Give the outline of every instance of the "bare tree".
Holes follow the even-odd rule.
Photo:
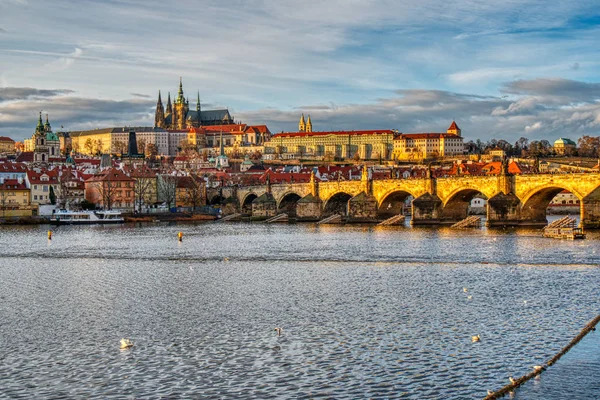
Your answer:
[[[159,175],[157,178],[157,192],[159,201],[166,203],[168,208],[175,204],[177,188],[177,183],[180,177],[173,175]]]
[[[155,183],[155,178],[146,176],[132,176],[135,180],[134,190],[135,202],[134,206],[136,210],[141,213],[143,205],[150,203],[151,201]]]
[[[197,208],[204,204],[205,196],[205,184],[204,180],[192,174],[186,182],[185,191],[183,197],[184,202],[191,205],[194,212]]]
[[[110,180],[110,174],[107,174],[105,180],[97,181],[93,183],[94,188],[98,193],[98,198],[102,207],[108,210],[112,209],[113,204],[120,198],[121,191],[117,188],[116,183]]]

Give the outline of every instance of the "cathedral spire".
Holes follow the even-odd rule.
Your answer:
[[[197,121],[198,127],[200,127],[202,126],[201,109],[201,103],[199,91],[198,90],[197,99],[197,104],[196,108],[197,114]]]
[[[44,125],[44,129],[46,132],[50,132],[51,131],[51,127],[49,121],[48,113],[46,113],[46,121]]]
[[[158,99],[155,114],[155,127],[164,128],[165,122],[165,117],[164,108],[162,103],[161,94],[160,90],[159,89]]]
[[[306,122],[305,131],[308,132],[312,132],[312,124],[311,119],[309,114]]]
[[[298,127],[299,132],[305,132],[306,130],[306,125],[305,121],[304,114],[302,114],[299,123],[299,129]]]
[[[170,92],[168,92],[168,97],[166,109],[166,114],[172,114],[172,105],[170,96]]]
[[[180,82],[179,87],[178,94],[177,98],[175,102],[178,103],[184,103],[185,101],[182,85],[182,79],[180,76]]]
[[[42,120],[42,111],[40,111],[39,116],[38,123],[36,127],[36,133],[45,131],[44,130],[44,126]]]

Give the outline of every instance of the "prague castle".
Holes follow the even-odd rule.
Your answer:
[[[189,110],[189,100],[184,97],[181,78],[178,93],[172,104],[169,92],[167,102],[165,110],[162,102],[160,90],[158,97],[155,114],[155,127],[170,130],[181,130],[191,128],[197,128],[202,126],[221,125],[227,125],[235,123],[232,117],[227,109],[201,111],[200,95],[198,94],[195,112]]]

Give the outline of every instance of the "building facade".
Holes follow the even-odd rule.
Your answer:
[[[270,141],[264,144],[264,158],[269,159],[281,158],[285,159],[302,158],[313,158],[317,159],[332,158],[347,159],[351,158],[364,160],[371,159],[378,159],[389,160],[392,152],[395,134],[393,130],[366,130],[364,131],[342,131],[320,132],[291,132],[276,134],[272,136]]]
[[[394,159],[401,160],[416,160],[428,158],[447,157],[457,156],[464,154],[464,144],[460,129],[454,120],[445,133],[419,133],[399,134],[394,141]]]

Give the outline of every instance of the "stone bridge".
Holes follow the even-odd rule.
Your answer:
[[[445,178],[437,178],[370,180],[364,170],[362,179],[354,181],[318,182],[312,177],[309,183],[278,184],[224,189],[221,197],[227,197],[239,212],[250,214],[258,219],[286,212],[300,220],[317,220],[335,213],[342,213],[350,221],[374,221],[402,213],[407,197],[412,196],[412,225],[451,224],[467,217],[470,201],[478,194],[488,199],[487,212],[487,226],[518,226],[525,225],[542,226],[546,224],[546,208],[555,195],[566,189],[579,198],[582,226],[588,228],[600,228],[600,174],[594,173],[509,175],[505,174],[489,176],[461,176]]]

